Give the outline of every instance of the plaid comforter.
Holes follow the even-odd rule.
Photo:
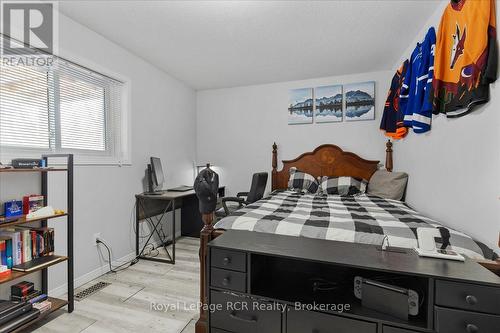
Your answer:
[[[273,192],[270,196],[243,208],[217,222],[214,228],[245,230],[284,235],[297,236],[377,245],[381,245],[385,240],[391,246],[413,248],[418,246],[416,229],[423,227],[433,228],[441,226],[437,222],[418,213],[402,202],[368,195],[348,196],[304,194],[290,191]],[[469,257],[477,259],[491,258],[493,254],[490,249],[466,235],[457,231],[450,229],[452,249]]]

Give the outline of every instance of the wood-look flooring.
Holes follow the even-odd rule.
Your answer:
[[[198,258],[199,240],[194,238],[182,238],[177,241],[176,252],[176,264],[172,265],[143,260],[125,270],[115,273],[109,273],[79,288],[76,292],[89,286],[99,281],[111,282],[112,284],[83,300],[75,303],[75,311],[69,314],[63,310],[52,314],[53,320],[42,322],[33,330],[38,333],[63,333],[82,332],[86,333],[131,332],[194,333],[194,324],[198,314],[196,307],[199,295],[199,262]],[[164,305],[175,305],[175,308],[160,308]]]

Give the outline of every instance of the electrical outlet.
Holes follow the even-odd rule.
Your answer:
[[[97,239],[102,239],[101,237],[101,233],[96,233],[93,235],[93,239],[92,239],[94,247],[95,246],[97,246]]]

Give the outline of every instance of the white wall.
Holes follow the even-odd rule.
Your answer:
[[[422,135],[410,133],[407,138],[394,145],[394,157],[395,169],[408,172],[410,176],[407,195],[407,202],[423,213],[456,229],[466,232],[499,252],[497,246],[500,229],[500,156],[499,146],[500,140],[500,82],[491,86],[491,101],[470,114],[458,119],[447,119],[444,115],[434,116],[431,132]],[[436,13],[430,18],[428,23],[409,46],[404,57],[409,57],[417,41],[423,38],[428,28],[433,24],[437,30],[445,5],[450,1],[444,1],[437,6]],[[394,67],[398,67],[404,58]],[[497,5],[497,17],[499,17]]]
[[[130,79],[131,87],[131,105],[132,165],[120,167],[116,166],[77,166],[75,172],[75,241],[74,245],[75,259],[75,276],[78,284],[98,275],[105,264],[96,247],[92,245],[93,235],[100,232],[102,237],[110,246],[116,259],[127,257],[135,251],[135,246],[131,221],[134,204],[134,194],[143,191],[142,180],[146,163],[150,155],[161,157],[165,170],[167,186],[192,183],[193,177],[192,164],[195,158],[196,144],[195,111],[196,99],[194,90],[148,63],[85,27],[60,15],[60,47],[62,55],[75,54],[91,68],[93,64]],[[0,181],[0,201],[15,198],[27,193],[40,192],[38,175],[26,178],[12,175],[3,175]],[[51,279],[49,288],[60,292],[65,283],[65,266],[56,266],[50,270]],[[63,220],[50,223],[56,227],[57,248],[61,253],[65,247],[65,222]],[[65,207],[63,197],[54,191],[49,203],[57,207]],[[53,188],[64,185],[64,179],[58,178],[51,181]],[[8,288],[4,287],[0,290],[4,295]]]
[[[385,139],[378,129],[381,115],[392,73],[388,72],[375,72],[356,75],[320,78],[316,79],[223,89],[199,91],[197,95],[197,122],[198,134],[197,138],[198,162],[208,161],[219,167],[221,184],[227,185],[229,194],[249,190],[252,173],[259,171],[271,171],[271,154],[273,141],[278,144],[278,160],[294,158],[306,151],[310,151],[322,143],[334,143],[346,150],[356,152],[365,158],[385,161]],[[287,106],[289,89],[335,84],[343,84],[376,80],[376,121],[368,121],[294,125],[287,125]],[[268,188],[271,182],[269,177]]]
[[[334,143],[365,158],[384,160],[384,136],[377,130],[390,79],[403,60],[410,55],[417,42],[423,38],[428,28],[433,25],[437,28],[444,8],[450,1],[436,1],[436,10],[391,71],[347,76],[224,89],[199,91],[197,95],[198,161],[202,162],[209,161],[221,167],[221,182],[228,185],[229,193],[248,190],[252,172],[271,170],[271,143],[277,141],[279,148],[279,160],[292,158],[323,143]],[[500,154],[498,149],[500,141],[500,83],[491,85],[491,101],[472,114],[459,119],[450,119],[440,116],[434,118],[432,132],[421,135],[410,133],[404,140],[395,143],[394,150],[395,171],[404,171],[410,174],[407,196],[408,203],[418,210],[444,224],[467,233],[499,252],[497,245],[500,229]],[[286,109],[288,89],[314,86],[324,84],[346,83],[366,80],[377,80],[377,120],[368,122],[301,125],[287,126]]]

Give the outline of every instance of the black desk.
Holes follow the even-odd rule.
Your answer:
[[[175,264],[175,240],[176,222],[175,209],[181,209],[181,235],[191,237],[199,237],[200,231],[203,227],[203,222],[199,211],[197,198],[194,190],[184,192],[172,191],[166,191],[158,195],[150,195],[142,193],[135,196],[136,200],[136,215],[135,219],[136,237],[136,255],[141,259],[149,260],[167,263]],[[153,227],[151,234],[146,243],[146,245],[155,233],[158,236],[169,257],[169,259],[144,256],[145,246],[140,250],[140,231],[139,224],[145,220],[150,221]],[[168,241],[165,236],[158,227],[159,227],[169,211],[173,211],[172,232],[172,240]],[[219,197],[225,196],[225,186],[219,187]],[[168,245],[172,245],[172,255],[167,249]]]
[[[294,237],[244,231],[229,230],[209,243],[207,258],[208,274],[207,278],[208,304],[210,309],[220,309],[209,313],[209,333],[235,332],[244,333],[295,333],[318,332],[358,333],[497,333],[500,326],[500,277],[468,258],[464,263],[430,258],[420,258],[413,252],[404,253],[380,251],[375,246],[298,237]],[[417,290],[421,299],[419,314],[404,320],[367,308],[353,295],[353,276],[391,280],[402,287]],[[312,287],[312,281],[329,281],[332,288],[316,291]],[[323,305],[348,304],[349,308],[342,312]],[[320,307],[301,307],[312,304],[320,305]],[[238,308],[231,308],[230,304],[238,304]]]

